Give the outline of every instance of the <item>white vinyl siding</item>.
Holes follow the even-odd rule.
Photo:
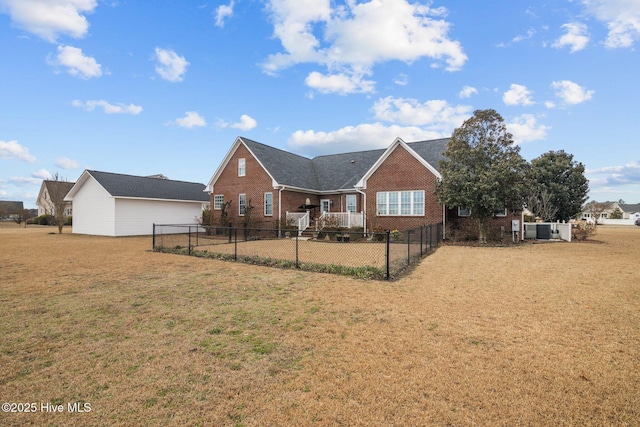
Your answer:
[[[246,194],[240,194],[239,197],[239,214],[240,216],[244,216],[246,212]]]
[[[267,216],[272,216],[273,214],[273,194],[270,192],[264,194],[264,215]]]
[[[377,216],[424,216],[424,190],[417,190],[414,191],[377,192]]]
[[[224,203],[224,195],[214,195],[214,210],[221,210]]]

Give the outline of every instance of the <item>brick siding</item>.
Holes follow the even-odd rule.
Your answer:
[[[379,227],[383,229],[408,229],[431,223],[441,223],[443,218],[443,211],[442,206],[438,204],[435,193],[437,177],[403,147],[398,146],[371,176],[366,182],[368,228]],[[412,190],[425,190],[425,216],[377,216],[377,193],[383,191],[409,191]]]

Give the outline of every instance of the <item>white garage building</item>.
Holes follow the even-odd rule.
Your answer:
[[[201,216],[203,208],[209,205],[209,197],[204,184],[170,180],[163,177],[145,177],[119,174],[89,170],[85,170],[66,196],[64,201],[71,201],[73,206],[73,220],[72,233],[111,236],[151,235],[153,231],[153,224],[194,224]]]

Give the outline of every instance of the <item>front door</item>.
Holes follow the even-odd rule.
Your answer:
[[[321,206],[321,213],[328,212],[330,212],[330,200],[328,199],[322,199],[320,200]]]

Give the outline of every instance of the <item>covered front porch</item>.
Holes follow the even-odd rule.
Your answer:
[[[327,229],[341,229],[364,228],[364,214],[361,212],[323,212],[316,218],[312,218],[309,210],[305,212],[286,212],[286,221],[287,225],[296,226],[301,234],[307,229],[311,229],[315,231]]]

